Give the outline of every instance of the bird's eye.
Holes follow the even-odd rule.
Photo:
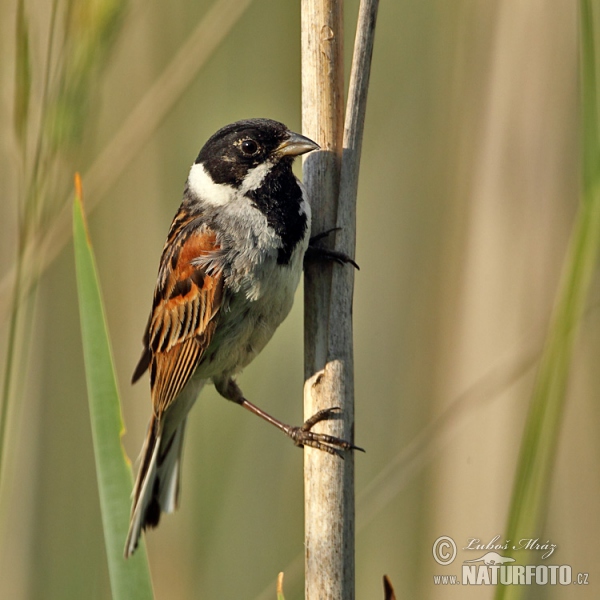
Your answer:
[[[258,145],[253,139],[247,139],[241,142],[241,148],[243,153],[249,156],[256,154],[258,150]]]

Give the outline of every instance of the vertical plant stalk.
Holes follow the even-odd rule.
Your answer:
[[[542,537],[542,528],[547,514],[548,492],[551,482],[573,352],[600,246],[600,146],[597,56],[592,0],[581,0],[580,5],[580,47],[582,110],[582,195],[580,206],[572,232],[556,304],[533,393],[532,402],[525,429],[513,492],[506,534],[506,539],[515,540],[522,538]],[[523,586],[499,586],[496,595],[497,600],[522,598]],[[518,561],[528,564],[532,563],[520,552]]]
[[[337,249],[354,256],[356,221],[356,198],[361,148],[378,0],[362,0],[360,7],[352,67],[345,127],[342,134],[341,120],[343,101],[343,22],[341,1],[305,0],[302,5],[302,52],[303,132],[321,145],[322,150],[307,157],[304,164],[304,179],[313,209],[313,235],[337,226]],[[324,408],[335,406],[342,408],[340,420],[321,425],[331,434],[352,441],[354,432],[354,389],[352,323],[353,268],[319,264],[306,266],[305,275],[305,388],[304,403],[305,419]],[[354,456],[348,452],[343,459],[306,447],[305,452],[305,599],[336,599],[353,600],[355,596],[355,572]]]
[[[343,25],[342,0],[302,0],[302,131],[321,146],[321,150],[308,155],[304,161],[303,178],[312,205],[312,235],[334,228],[336,224],[336,209],[339,187],[343,134],[344,87],[343,52]],[[333,266],[324,263],[308,265],[305,274],[305,380],[324,368],[327,357],[327,323]]]
[[[36,208],[39,204],[40,186],[38,182],[40,175],[36,167],[29,173],[27,167],[27,134],[30,112],[32,77],[32,70],[29,35],[29,22],[25,13],[25,2],[21,0],[17,5],[15,92],[13,122],[20,155],[21,188],[25,190],[19,216],[17,240],[18,244],[15,265],[15,275],[10,304],[10,321],[4,369],[0,410],[0,491],[3,483],[5,452],[7,444],[7,433],[11,404],[15,395],[13,380],[16,375],[15,371],[26,355],[26,342],[19,352],[18,346],[20,341],[28,336],[23,336],[22,320],[27,297],[23,290],[29,291],[28,286],[24,285],[24,273],[26,269],[26,250],[38,227],[38,217]],[[49,75],[52,58],[51,51],[56,13],[56,1],[52,7],[47,56],[44,72],[43,100],[46,99]],[[36,264],[31,264],[31,271],[36,271]],[[37,155],[41,143],[38,138]],[[30,306],[35,305],[33,300]]]
[[[336,207],[339,189],[343,132],[344,73],[343,64],[343,13],[342,0],[303,0],[301,5],[302,25],[302,132],[318,143],[322,150],[310,154],[304,162],[303,178],[312,206],[312,235],[334,228],[336,223]],[[352,535],[353,505],[353,460],[344,460],[315,449],[304,448],[305,515],[305,600],[321,600],[337,598],[354,600],[354,551]],[[328,351],[329,312],[333,269],[332,264],[316,263],[306,265],[304,283],[304,322],[305,374],[304,409],[305,420],[322,409],[332,406],[328,394],[328,381],[324,376]],[[351,431],[343,420],[320,424],[321,430],[335,436],[350,439]],[[340,407],[345,414],[348,407],[343,403]],[[352,511],[348,513],[350,503]]]

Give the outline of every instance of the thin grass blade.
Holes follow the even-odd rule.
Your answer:
[[[582,196],[578,213],[574,224],[557,299],[533,394],[530,411],[526,423],[505,538],[512,541],[506,554],[518,558],[519,564],[535,564],[533,555],[521,551],[516,555],[512,547],[519,539],[543,537],[542,532],[547,513],[548,499],[574,349],[600,247],[600,138],[598,112],[599,84],[597,55],[598,15],[591,0],[581,0],[580,6],[582,121]],[[514,600],[523,596],[527,586],[502,585],[497,588],[496,600]]]
[[[24,0],[18,2],[17,11],[16,36],[15,75],[14,125],[17,138],[22,147],[24,147],[28,118],[31,83],[31,69],[29,35],[29,30],[25,13]]]

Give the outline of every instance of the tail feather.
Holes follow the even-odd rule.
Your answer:
[[[166,440],[162,425],[153,418],[149,426],[148,434],[142,452],[142,462],[137,477],[133,493],[133,502],[129,530],[125,546],[125,558],[131,556],[137,547],[141,533],[146,527],[157,527],[162,512],[171,513],[177,508],[178,503],[181,457],[186,420],[185,418]]]
[[[162,512],[171,513],[178,507],[178,501],[183,441],[187,416],[199,393],[204,384],[203,380],[192,379],[186,385],[175,401],[158,417],[153,414],[148,429],[148,433],[141,454],[142,459],[132,495],[133,499],[129,530],[126,542],[124,554],[126,558],[132,555],[137,547],[141,533],[145,528],[157,526]]]
[[[187,419],[185,419],[175,431],[171,438],[168,448],[163,452],[159,453],[158,464],[158,477],[160,484],[157,489],[159,504],[163,512],[170,513],[177,509],[179,502],[179,494],[183,441]]]

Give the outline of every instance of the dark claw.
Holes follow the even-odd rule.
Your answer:
[[[354,260],[344,253],[333,250],[326,249],[309,245],[305,254],[304,261],[311,260],[324,260],[333,261],[341,265],[350,264],[358,270],[360,269],[358,265]]]
[[[326,409],[320,410],[311,417],[300,427],[291,427],[288,434],[293,440],[296,445],[300,447],[307,446],[315,448],[343,458],[342,450],[359,450],[364,452],[364,449],[354,445],[340,438],[320,433],[312,432],[311,429],[317,423],[328,419],[341,410],[338,406]]]
[[[324,231],[311,237],[309,241],[309,246],[313,246],[319,241],[330,235],[332,233],[338,231],[342,230],[341,229],[340,227],[335,227]]]
[[[358,270],[360,270],[359,266],[354,260],[344,253],[338,251],[325,249],[321,248],[314,248],[315,253],[319,259],[333,261],[341,265],[350,264]]]

